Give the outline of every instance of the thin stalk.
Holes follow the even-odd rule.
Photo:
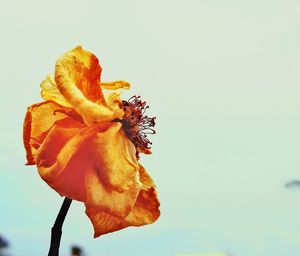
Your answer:
[[[59,255],[59,251],[60,243],[62,232],[62,227],[67,213],[71,204],[72,201],[73,200],[66,197],[65,198],[59,212],[57,216],[54,224],[51,230],[51,240],[50,247],[49,251],[48,256],[57,256]]]

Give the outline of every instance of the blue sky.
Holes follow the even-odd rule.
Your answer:
[[[300,65],[300,5],[299,1],[283,0],[222,1],[218,0],[112,1],[12,1],[1,3],[0,14],[1,43],[0,56],[1,74],[0,79],[1,89],[0,179],[2,200],[0,231],[11,243],[10,252],[14,255],[45,255],[48,249],[50,229],[63,200],[41,180],[34,167],[25,166],[25,154],[22,142],[22,125],[27,106],[41,101],[39,85],[46,75],[54,72],[54,63],[60,55],[76,46],[81,45],[98,56],[103,69],[102,76],[103,81],[126,80],[131,82],[133,88],[124,94],[124,99],[139,93],[151,106],[149,113],[158,117],[157,134],[153,139],[153,155],[142,157],[141,161],[156,182],[161,202],[162,217],[153,225],[139,228],[131,228],[94,239],[91,224],[85,215],[83,205],[74,201],[64,225],[60,255],[68,255],[70,244],[78,244],[84,247],[87,255],[123,255],[168,256],[184,253],[197,253],[229,252],[234,256],[298,256],[300,248],[300,190],[283,188],[286,182],[300,177],[300,100],[300,79],[298,70]]]

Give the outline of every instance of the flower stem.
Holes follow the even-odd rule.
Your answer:
[[[58,256],[59,254],[59,249],[62,232],[62,229],[63,223],[72,201],[73,200],[66,197],[65,198],[59,212],[57,216],[54,224],[51,230],[51,240],[50,247],[49,251],[48,256]]]

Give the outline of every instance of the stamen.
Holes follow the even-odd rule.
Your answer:
[[[146,106],[146,102],[141,100],[141,97],[134,95],[127,101],[122,100],[122,105],[124,112],[124,116],[121,121],[126,134],[129,138],[134,144],[139,151],[144,152],[149,152],[150,146],[152,144],[148,138],[147,139],[147,134],[154,134],[156,133],[153,128],[155,125],[155,121],[156,117],[149,117],[144,115],[149,106]]]

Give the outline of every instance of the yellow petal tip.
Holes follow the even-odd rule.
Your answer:
[[[116,81],[110,82],[102,82],[101,84],[101,88],[104,89],[110,90],[125,89],[127,90],[130,89],[130,85],[131,86],[129,82],[124,81],[120,80]]]

